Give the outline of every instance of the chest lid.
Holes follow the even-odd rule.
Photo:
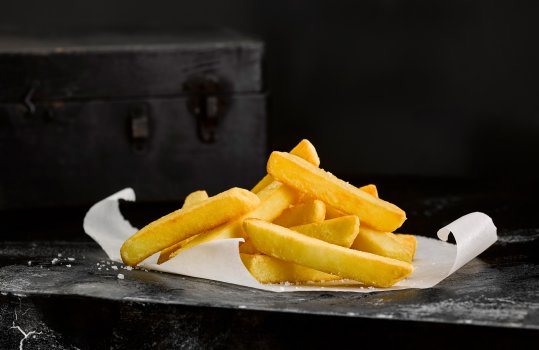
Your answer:
[[[261,92],[262,87],[261,64],[263,52],[262,42],[231,31],[213,30],[184,32],[180,34],[95,34],[91,35],[34,37],[26,35],[0,34],[0,102],[18,102],[30,93],[34,101],[53,100],[141,97],[156,96],[162,97],[183,95],[188,92],[190,80],[205,77],[212,77],[225,85],[227,92],[236,94]]]

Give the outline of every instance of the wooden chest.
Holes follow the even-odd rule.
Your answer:
[[[192,190],[205,189],[212,194],[231,186],[251,187],[264,172],[266,151],[266,118],[261,69],[263,46],[262,42],[224,30],[168,35],[120,35],[110,34],[64,38],[35,38],[0,34],[0,209],[30,207],[86,205],[126,186],[133,187],[141,201],[179,200]]]

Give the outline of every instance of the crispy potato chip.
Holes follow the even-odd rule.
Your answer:
[[[352,245],[359,231],[360,222],[358,217],[354,215],[349,215],[333,219],[298,226],[290,227],[291,230],[334,244],[348,248]]]
[[[242,226],[242,220],[246,218],[256,218],[271,221],[277,217],[297,199],[297,191],[279,182],[273,182],[263,190],[258,193],[260,200],[260,205],[252,211],[244,214],[242,217],[208,231],[200,234],[194,239],[170,254],[168,258],[172,258],[181,252],[200,244],[219,239],[235,238],[244,237]],[[163,256],[162,262],[166,261]]]
[[[326,204],[326,214],[325,219],[328,220],[337,218],[342,217],[347,215],[347,214],[331,206]]]
[[[195,235],[184,240],[162,250],[159,256],[158,260],[158,264],[168,260],[171,253],[186,245],[189,242],[199,235]],[[206,191],[202,190],[198,190],[200,191],[195,191],[189,194],[185,199],[182,209],[184,209],[209,198]]]
[[[359,281],[367,285],[379,287],[389,287],[411,274],[414,269],[411,264],[398,260],[388,258],[335,245],[304,235],[283,227],[263,221],[254,219],[248,219],[243,222],[244,228],[256,248],[263,253],[279,259],[342,277]]]
[[[358,250],[375,254],[411,263],[415,252],[415,245],[412,240],[415,242],[415,237],[411,238],[405,237],[406,238],[398,237],[396,234],[392,233],[377,231],[363,226],[359,229],[359,233],[352,245],[352,248]]]
[[[270,157],[267,166],[268,173],[276,179],[313,197],[317,198],[341,211],[358,216],[362,222],[378,230],[391,232],[401,226],[406,219],[405,212],[393,204],[382,200],[364,192],[342,180],[296,156],[283,152],[273,152]]]
[[[254,246],[250,240],[249,237],[245,237],[245,242],[241,243],[239,247],[239,251],[240,253],[249,254],[260,254],[260,253]]]
[[[344,216],[348,214],[341,211],[331,206],[326,204],[326,220]],[[374,184],[370,184],[365,186],[359,187],[359,189],[374,196],[375,197],[379,198],[377,188]]]
[[[211,197],[188,208],[177,210],[147,225],[125,241],[121,248],[121,255],[123,262],[127,265],[134,266],[151,255],[178,242],[222,224],[243,214],[257,207],[260,202],[259,198],[251,192],[240,188],[233,188],[215,196]]]
[[[298,204],[283,211],[281,215],[272,222],[281,226],[288,227],[302,225],[310,223],[321,222],[325,219],[326,206],[321,200],[313,200],[300,204]]]
[[[191,193],[185,198],[184,204],[182,208],[187,208],[193,205],[209,198],[209,197],[206,191],[202,190],[198,190]]]
[[[367,193],[368,193],[377,198],[379,198],[378,191],[376,185],[372,184],[368,184],[370,185],[367,185],[359,187],[357,188],[359,189]]]
[[[314,146],[307,140],[303,138],[290,152],[290,153],[302,158],[314,165],[318,167],[320,162],[317,152]],[[257,193],[263,189],[271,183],[273,179],[271,175],[267,175],[251,190],[253,193]]]
[[[406,234],[402,234],[396,233],[395,236],[408,251],[409,256],[411,256],[412,261],[415,255],[417,244],[417,240],[415,236],[414,235]]]
[[[315,281],[324,281],[340,279],[340,277],[298,265],[293,263],[287,262],[266,255],[254,254],[256,255],[242,253],[240,256],[244,264],[251,274],[261,283],[279,283],[286,282],[295,283]]]

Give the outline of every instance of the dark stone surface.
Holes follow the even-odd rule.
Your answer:
[[[14,212],[1,233],[5,236],[18,225],[28,228],[27,234],[0,244],[1,348],[16,347],[23,334],[12,326],[18,325],[26,332],[34,330],[42,333],[26,340],[28,348],[76,348],[287,348],[302,346],[326,347],[354,341],[359,344],[377,346],[390,334],[392,342],[403,347],[428,348],[433,340],[438,348],[453,348],[459,345],[459,337],[464,337],[477,346],[488,344],[494,348],[535,344],[539,338],[539,226],[534,211],[535,189],[527,184],[482,183],[402,179],[390,181],[379,180],[382,198],[393,194],[393,200],[407,210],[409,219],[404,231],[433,236],[437,228],[467,212],[481,210],[492,216],[499,229],[499,241],[485,253],[433,288],[365,294],[324,292],[273,293],[206,280],[141,270],[126,271],[120,264],[107,262],[105,255],[95,243],[83,240],[80,234],[61,241],[44,240],[36,233],[30,235],[32,224],[17,221]],[[130,204],[123,209],[138,225],[152,218],[144,217],[168,210],[166,204],[159,207]],[[118,272],[126,275],[124,280],[117,279]]]

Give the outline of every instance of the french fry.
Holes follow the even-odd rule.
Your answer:
[[[314,166],[301,158],[284,152],[273,152],[270,157],[267,166],[268,173],[275,179],[311,196],[317,198],[341,211],[358,216],[363,223],[380,231],[392,232],[403,224],[406,218],[405,212],[393,204],[382,200],[366,193],[327,172]]]
[[[240,253],[249,254],[260,254],[260,253],[254,246],[251,241],[247,236],[245,239],[245,242],[241,243],[239,247],[239,251]]]
[[[405,262],[347,248],[328,243],[296,232],[280,226],[256,219],[248,219],[243,222],[243,227],[257,249],[263,253],[279,259],[345,278],[356,280],[368,285],[379,287],[390,287],[412,273],[413,269],[412,265]]]
[[[415,245],[412,240],[415,242],[415,237],[411,238],[400,238],[396,234],[387,232],[381,232],[363,226],[359,229],[359,233],[352,245],[352,248],[357,250],[371,253],[411,263],[415,252]]]
[[[395,235],[396,237],[403,245],[409,252],[408,254],[411,256],[411,261],[414,258],[417,246],[417,240],[415,236],[414,235],[404,234],[400,234],[396,233]]]
[[[169,255],[169,258],[173,258],[180,253],[197,245],[219,239],[223,239],[244,237],[242,226],[242,220],[248,217],[271,221],[281,214],[283,210],[289,207],[297,198],[297,192],[293,189],[279,182],[273,182],[262,191],[257,194],[260,199],[260,205],[252,211],[245,214],[241,217],[235,220],[200,234],[195,238]],[[166,261],[163,256],[162,262]]]
[[[302,158],[314,165],[318,167],[320,163],[320,159],[319,158],[315,148],[308,140],[304,139],[290,151],[290,153]],[[253,193],[257,193],[270,184],[273,180],[272,175],[267,175],[251,190]]]
[[[162,250],[159,256],[158,261],[158,265],[168,260],[171,253],[177,250],[198,236],[199,235],[195,235]],[[183,209],[187,208],[208,198],[207,192],[203,190],[198,190],[200,191],[195,191],[189,194],[185,199],[184,204],[182,208]]]
[[[358,217],[354,215],[349,215],[333,219],[298,226],[290,227],[291,230],[334,244],[348,248],[352,245],[359,231],[360,222]]]
[[[325,219],[328,220],[337,218],[342,217],[347,215],[347,214],[329,205],[326,205],[326,214]]]
[[[200,235],[201,234],[197,234],[166,248],[162,250],[161,251],[157,261],[158,265],[163,263],[171,258],[171,254],[185,246],[190,242]]]
[[[372,184],[371,184],[359,187],[358,188],[358,189],[370,194],[371,195],[377,198],[379,198],[378,191],[376,185]]]
[[[244,264],[251,274],[261,283],[276,283],[287,282],[296,283],[314,281],[326,281],[340,279],[339,277],[292,263],[283,261],[266,255],[254,254],[242,254],[240,256]]]
[[[134,266],[153,254],[176,243],[199,233],[213,228],[254,209],[260,202],[259,198],[249,191],[238,188],[233,188],[184,209],[180,209],[162,217],[144,227],[124,242],[120,251],[123,262],[127,265]]]
[[[174,257],[182,251],[189,249],[197,245],[214,240],[219,239],[233,238],[241,236],[242,231],[240,224],[231,223],[231,226],[229,226],[207,232],[188,241],[180,242],[162,251],[157,262],[160,264]],[[305,139],[301,141],[293,148],[291,152],[296,155],[303,158],[317,166],[321,163],[315,148],[308,140]],[[252,190],[253,193],[261,194],[264,196],[263,191],[274,183],[273,179],[270,175],[266,175]],[[246,245],[243,249],[250,253],[254,253],[252,245]],[[274,219],[271,214],[268,216],[270,221]],[[271,206],[272,199],[267,205]],[[241,243],[240,248],[244,245],[247,243]],[[274,208],[279,210],[278,205]],[[271,190],[265,192],[270,194]],[[292,204],[294,202],[290,202],[288,206]]]
[[[280,216],[273,220],[274,223],[281,226],[288,227],[302,225],[310,223],[321,222],[325,219],[326,207],[322,201],[318,200],[313,200],[300,204],[298,204],[292,207],[285,209]]]
[[[329,205],[326,205],[326,220],[335,218],[347,215],[347,214]],[[379,198],[377,188],[374,184],[371,184],[360,187],[359,188],[359,189],[374,196],[375,197]]]
[[[203,190],[199,190],[191,193],[185,198],[184,204],[182,208],[187,208],[193,205],[209,198],[207,192]]]

